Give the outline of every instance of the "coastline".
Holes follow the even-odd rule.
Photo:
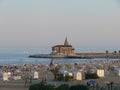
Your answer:
[[[74,59],[72,58],[77,59],[87,59],[100,58],[112,58],[117,59],[118,58],[119,60],[120,56],[120,53],[77,53],[74,55],[65,55],[51,54],[39,54],[29,55],[29,58],[65,58]]]
[[[34,55],[30,55],[29,58],[62,58],[75,59],[92,59],[89,57],[82,57],[79,55],[57,55],[45,54],[36,54]]]

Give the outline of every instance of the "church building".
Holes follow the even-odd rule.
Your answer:
[[[74,55],[75,53],[75,49],[71,46],[73,45],[70,45],[67,39],[67,36],[64,43],[64,45],[57,45],[52,47],[52,52],[54,52],[54,54],[65,55]]]

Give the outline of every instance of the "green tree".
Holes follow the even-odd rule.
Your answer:
[[[55,86],[53,85],[46,85],[45,83],[41,82],[42,83],[31,85],[29,88],[29,90],[55,90]]]
[[[73,79],[73,76],[65,76],[65,81],[69,81]]]
[[[59,75],[59,68],[57,67],[54,69],[50,71],[52,72],[54,76],[54,80],[56,80],[58,75]]]
[[[59,81],[63,81],[64,79],[64,78],[63,74],[58,74],[57,79]]]
[[[76,86],[72,86],[71,85],[70,90],[88,90],[87,86],[83,85],[74,85]]]
[[[110,53],[108,52],[110,51],[106,50],[106,54]]]
[[[70,89],[68,84],[63,84],[61,85],[54,90],[69,90]]]
[[[114,51],[115,55],[117,52],[118,51]]]
[[[120,49],[119,52],[120,54]]]
[[[86,79],[98,79],[99,78],[97,74],[98,73],[86,73],[85,76]]]
[[[113,90],[113,81],[110,82],[111,90]]]

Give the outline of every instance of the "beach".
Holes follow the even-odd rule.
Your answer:
[[[7,64],[2,67],[1,66],[0,72],[5,72],[3,71],[10,72],[11,74],[11,76],[5,82],[5,83],[1,81],[0,89],[3,90],[28,90],[29,85],[25,85],[25,82],[27,74],[28,74],[29,77],[32,74],[29,72],[38,72],[38,77],[32,79],[32,83],[27,83],[30,84],[40,83],[43,78],[46,78],[47,84],[52,84],[56,86],[56,87],[62,84],[69,84],[70,86],[72,85],[81,84],[85,84],[86,86],[87,81],[90,81],[85,79],[81,80],[73,80],[68,82],[64,81],[54,81],[54,76],[52,72],[49,70],[55,68],[55,67],[59,67],[60,70],[63,70],[71,72],[82,70],[85,72],[87,71],[85,70],[90,71],[91,69],[92,73],[96,68],[99,69],[103,69],[105,72],[104,77],[99,78],[101,79],[96,79],[96,82],[99,83],[100,86],[102,86],[106,87],[107,83],[112,82],[110,81],[114,82],[114,85],[120,85],[120,80],[119,75],[116,75],[116,68],[120,68],[120,62],[119,60],[115,61],[107,61],[109,60],[103,61],[91,62],[81,63],[65,64],[64,63],[60,64],[56,64],[55,65],[54,60],[52,60],[52,63],[46,65],[36,64],[24,64],[20,66],[12,65],[7,65]]]
[[[28,87],[24,87],[24,81],[22,80],[18,80],[16,81],[8,81],[8,82],[3,84],[0,86],[0,90],[28,90]]]
[[[2,86],[0,86],[0,90],[28,90],[29,87],[24,87],[24,80],[19,80],[15,81],[12,81],[8,82]],[[120,87],[120,78],[118,77],[106,77],[104,78],[103,78],[96,80],[99,84],[99,86],[103,86],[107,88],[107,85],[106,85],[109,80],[115,81],[114,82],[114,86],[116,86]],[[81,84],[85,84],[86,86],[86,82],[89,80],[81,80],[83,81],[78,81],[66,82],[62,81],[64,82],[60,81],[62,82],[56,81],[47,81],[47,84],[52,84],[57,86],[58,85],[65,84],[74,85]],[[33,80],[33,85],[35,83],[39,83],[40,81],[39,80],[35,80],[34,82]]]

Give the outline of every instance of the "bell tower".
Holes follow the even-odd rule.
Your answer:
[[[67,41],[67,36],[64,43],[65,46],[68,46],[69,44],[68,39]]]

